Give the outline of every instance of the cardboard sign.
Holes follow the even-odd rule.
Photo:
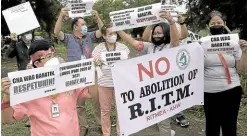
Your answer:
[[[69,13],[69,17],[72,18],[79,17],[90,16],[91,14],[92,9],[94,2],[93,4],[93,0],[68,0],[66,6],[66,7],[70,9]]]
[[[15,33],[15,34],[19,35],[23,33],[27,32],[36,28],[40,27],[39,23],[37,19],[29,2],[26,2],[21,4],[10,8],[3,11],[2,12],[7,24],[9,29],[11,33]]]
[[[114,30],[112,31],[119,31],[127,29],[137,28],[139,27],[151,25],[156,24],[163,22],[167,22],[168,21],[159,17],[159,13],[161,10],[161,3],[157,3],[155,4],[149,5],[141,7],[128,9],[118,11],[110,12],[110,18],[113,25],[112,29]],[[177,20],[177,14],[176,12],[172,12],[171,14],[173,17],[176,22]]]
[[[66,63],[60,64],[56,66],[37,68],[21,71],[8,73],[8,77],[9,77],[11,82],[10,91],[10,105],[12,106],[21,103],[55,94],[60,93],[87,86],[94,85],[95,81],[94,76],[95,78],[95,69],[93,59],[89,59],[85,60],[77,61]]]
[[[205,53],[210,54],[215,54],[222,53],[233,54],[234,51],[239,51],[240,46],[239,45],[239,35],[237,34],[226,34],[224,35],[216,35],[204,37],[200,39],[201,45],[204,49]]]
[[[204,55],[202,47],[197,43],[193,43],[186,46],[181,46],[158,52],[154,54],[150,54],[120,62],[116,62],[114,67],[112,69],[112,73],[115,91],[115,95],[118,115],[119,119],[121,136],[126,136],[130,135],[175,115],[180,112],[195,105],[199,105],[203,104],[204,98],[204,62],[200,60],[204,60]],[[122,72],[127,70],[127,72]]]

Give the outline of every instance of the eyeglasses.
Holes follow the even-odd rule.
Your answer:
[[[42,61],[46,59],[46,60],[50,60],[54,55],[54,53],[49,53],[47,54],[43,57],[41,57],[33,62],[33,65],[40,65],[38,64],[42,63]]]
[[[160,32],[155,32],[154,31],[153,36],[163,36],[164,34]]]

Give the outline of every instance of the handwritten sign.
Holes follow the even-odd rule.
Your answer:
[[[128,59],[128,55],[126,51],[112,51],[110,52],[102,52],[101,55],[101,59],[102,61],[105,65],[113,67],[115,62],[118,62],[119,61]]]
[[[238,46],[239,44],[239,38],[238,34],[227,34],[225,35],[216,35],[204,37],[200,39],[201,44],[204,49],[205,53],[210,54],[226,53],[231,54],[235,51],[238,51],[240,47]]]
[[[26,32],[34,29],[40,27],[39,23],[37,19],[29,2],[26,2],[21,4],[7,9],[3,11],[2,12],[7,24],[9,29],[11,33],[15,33],[18,35],[19,35]]]
[[[163,22],[167,22],[167,20],[162,19],[159,17],[159,13],[161,10],[161,3],[158,3],[154,4],[141,7],[128,9],[118,11],[110,12],[110,18],[113,25],[113,31],[119,31],[127,29],[135,28],[150,25],[157,24]],[[177,21],[177,14],[178,13],[174,12],[170,14],[173,16],[175,21]]]
[[[69,13],[69,17],[73,18],[75,17],[79,17],[90,16],[91,14],[92,9],[93,5],[93,0],[68,0],[66,7],[70,9]]]
[[[32,69],[21,71],[8,73],[8,77],[9,77],[11,82],[10,91],[10,105],[12,106],[21,103],[40,98],[48,96],[55,94],[60,93],[87,86],[94,85],[95,81],[94,76],[95,78],[95,69],[93,59],[88,59],[86,60],[77,61],[66,63],[60,64],[56,66],[45,67]]]
[[[115,65],[112,69],[112,73],[115,91],[117,110],[120,126],[120,131],[122,136],[126,136],[132,134],[159,122],[195,105],[199,105],[203,104],[204,97],[204,62],[200,60],[204,60],[204,55],[202,47],[197,43],[192,43],[191,45],[185,46],[180,46],[176,48],[173,48],[159,52],[115,63]],[[123,72],[127,69],[128,67],[128,72]]]

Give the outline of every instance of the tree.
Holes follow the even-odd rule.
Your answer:
[[[204,29],[207,23],[208,25],[210,18],[209,13],[213,10],[217,10],[221,12],[224,16],[224,20],[225,20],[227,26],[232,30],[236,28],[241,28],[240,37],[247,40],[247,18],[246,20],[247,14],[247,1],[245,0],[188,0],[187,8],[189,9],[187,23],[191,26],[193,26],[192,29],[197,30]]]

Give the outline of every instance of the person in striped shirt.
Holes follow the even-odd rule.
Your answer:
[[[105,42],[102,43],[96,46],[92,53],[92,55],[95,60],[96,65],[101,66],[100,69],[102,74],[98,79],[98,83],[99,99],[101,111],[101,121],[103,136],[110,136],[111,134],[111,125],[110,116],[112,99],[114,96],[114,88],[111,70],[111,68],[114,64],[117,61],[121,61],[117,59],[118,57],[107,58],[112,60],[104,61],[102,54],[109,52],[118,52],[120,51],[125,53],[123,54],[127,54],[124,59],[127,59],[130,52],[130,51],[127,46],[121,43],[117,42],[116,43],[117,38],[117,34],[111,30],[113,29],[109,27],[103,27],[102,32]],[[117,136],[121,135],[120,134],[118,120],[117,123]]]

